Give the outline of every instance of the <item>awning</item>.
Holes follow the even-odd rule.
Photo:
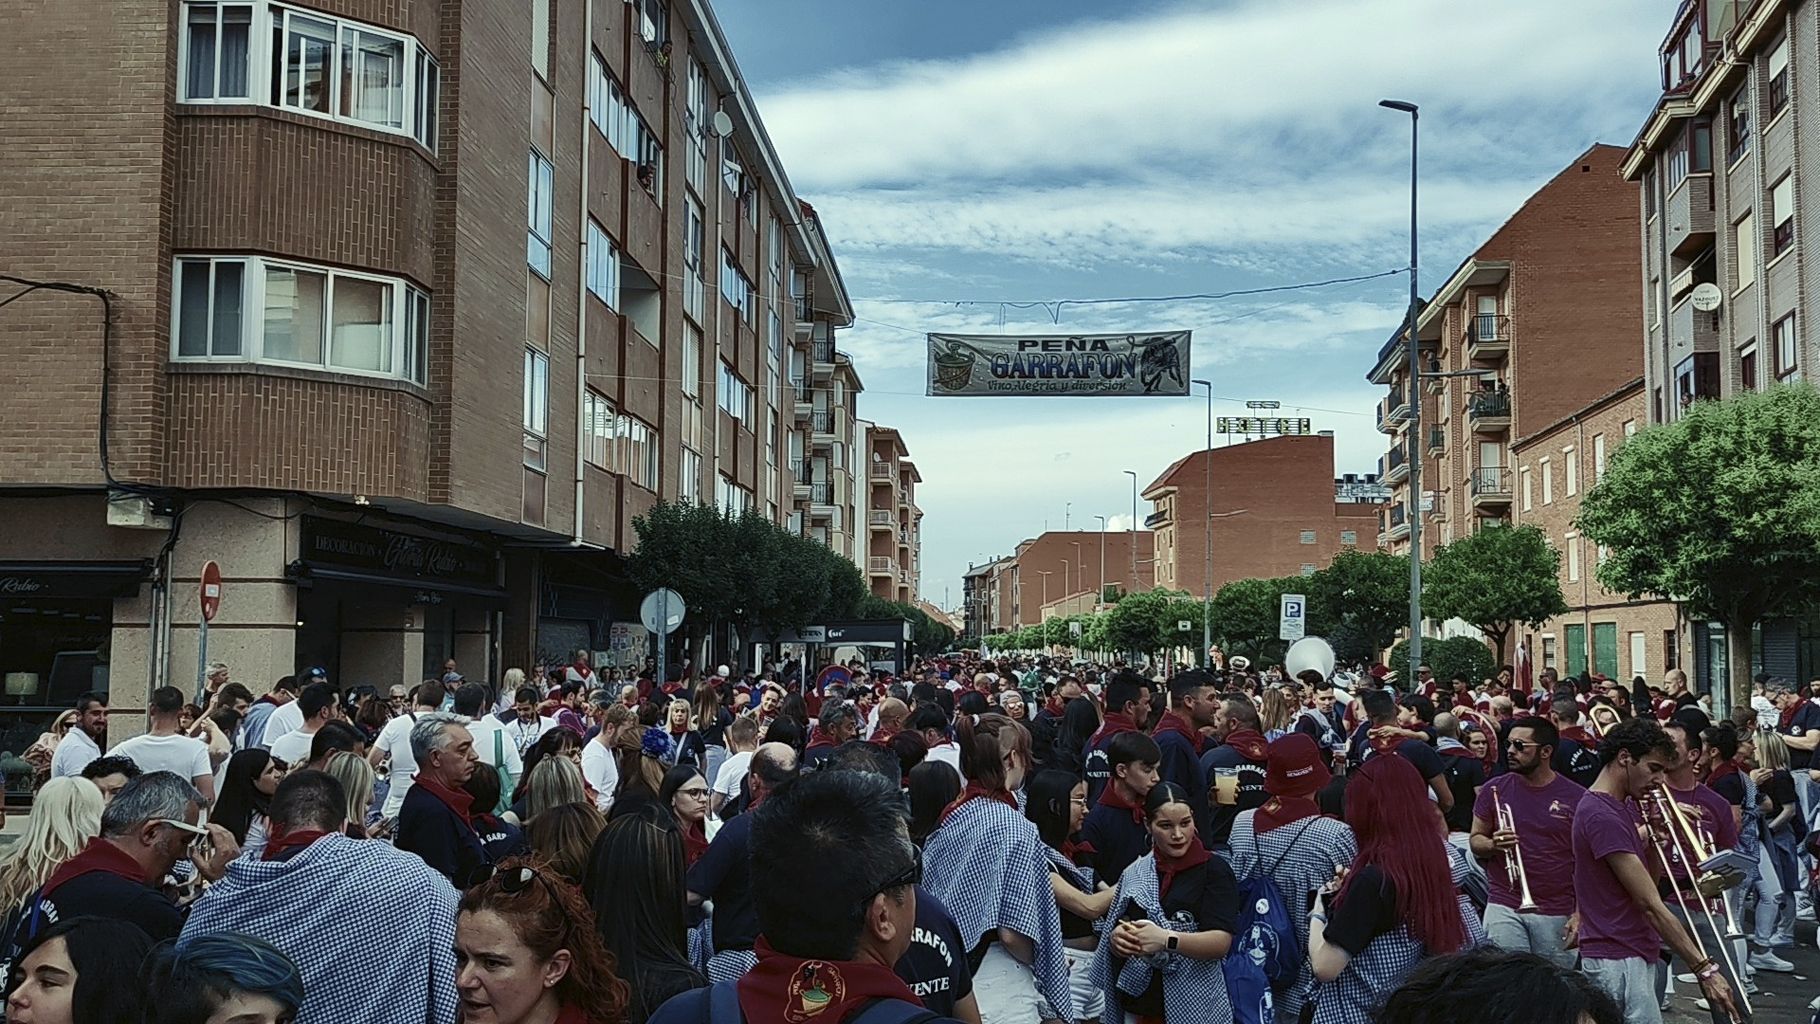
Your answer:
[[[94,598],[119,598],[136,596],[142,585],[152,572],[153,562],[148,558],[128,561],[0,561],[0,600]]]
[[[320,582],[346,583],[383,588],[402,595],[409,594],[411,603],[440,604],[440,597],[460,596],[500,605],[505,604],[509,595],[503,587],[487,587],[430,579],[407,579],[297,561],[287,567],[286,574],[300,586],[310,586]]]

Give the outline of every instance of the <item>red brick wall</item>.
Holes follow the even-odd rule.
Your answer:
[[[1021,584],[1017,602],[1017,622],[1024,626],[1040,622],[1045,590],[1043,571],[1051,572],[1047,579],[1047,599],[1051,602],[1072,593],[1097,590],[1104,585],[1115,585],[1126,591],[1132,590],[1131,579],[1132,551],[1135,542],[1138,560],[1136,589],[1150,589],[1153,585],[1154,535],[1141,529],[1134,534],[1130,531],[1051,531],[1021,545],[1015,557],[1016,575]],[[1100,578],[1102,537],[1104,544],[1104,579]]]

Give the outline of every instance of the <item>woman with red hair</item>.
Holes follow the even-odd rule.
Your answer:
[[[1454,953],[1485,942],[1477,913],[1459,888],[1471,870],[1463,856],[1448,842],[1445,823],[1416,767],[1396,754],[1378,753],[1364,761],[1346,790],[1345,811],[1360,850],[1351,866],[1322,891],[1309,918],[1308,950],[1313,973],[1320,986],[1315,995],[1314,1024],[1363,1024],[1424,958]]]
[[[614,961],[603,945],[590,905],[573,884],[521,858],[504,861],[488,880],[468,890],[460,901],[456,927],[457,987],[463,1024],[623,1024],[628,1004],[628,987],[616,974]]]

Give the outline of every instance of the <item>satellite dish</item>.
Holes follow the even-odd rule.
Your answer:
[[[1703,283],[1694,287],[1691,293],[1691,301],[1694,308],[1699,311],[1708,312],[1716,310],[1721,306],[1723,299],[1722,290],[1715,283]]]
[[[734,124],[732,118],[722,109],[715,112],[712,118],[712,125],[715,135],[722,138],[730,136],[734,130]]]

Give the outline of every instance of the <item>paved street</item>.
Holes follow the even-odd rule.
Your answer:
[[[1799,922],[1797,928],[1798,946],[1792,950],[1777,950],[1778,955],[1796,965],[1796,971],[1790,975],[1759,971],[1756,978],[1760,991],[1750,997],[1755,1015],[1754,1020],[1760,1024],[1809,1024],[1814,1012],[1808,1008],[1811,1001],[1820,995],[1820,948],[1816,948],[1816,925],[1810,922]],[[1692,985],[1677,985],[1673,1009],[1663,1017],[1671,1024],[1711,1024],[1710,1016],[1694,1004],[1699,994]]]

